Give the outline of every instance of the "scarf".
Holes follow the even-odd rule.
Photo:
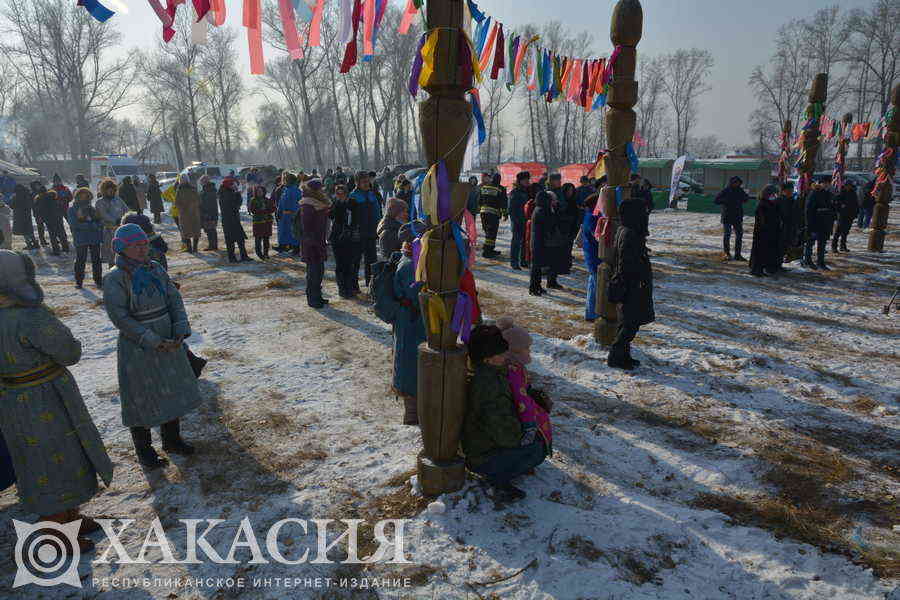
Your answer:
[[[117,254],[115,261],[115,266],[126,271],[131,278],[132,284],[132,291],[135,296],[141,295],[145,289],[150,288],[152,294],[154,287],[161,295],[166,296],[166,290],[165,286],[155,273],[150,262],[142,263],[130,259],[123,254]]]

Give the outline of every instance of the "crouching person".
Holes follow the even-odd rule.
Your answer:
[[[461,444],[469,470],[481,475],[494,487],[496,500],[503,502],[515,501],[525,497],[525,492],[512,485],[511,480],[529,471],[545,460],[547,447],[542,437],[523,427],[518,416],[508,377],[507,354],[509,346],[498,326],[478,326],[472,332],[469,344],[469,355],[473,370],[469,383],[467,408],[461,439]]]
[[[105,276],[103,284],[106,310],[112,322],[120,331],[118,342],[118,377],[121,401],[123,424],[130,428],[139,462],[147,468],[154,469],[166,464],[151,445],[150,427],[160,427],[163,451],[190,456],[195,450],[181,438],[179,418],[196,409],[200,402],[198,385],[187,356],[183,340],[192,334],[180,293],[163,268],[158,263],[149,260],[149,238],[138,225],[131,223],[118,228],[113,239],[116,267]]]
[[[108,486],[111,481],[113,468],[98,431],[85,405],[75,380],[66,367],[77,363],[81,356],[81,344],[66,326],[43,305],[43,291],[34,279],[34,263],[25,255],[0,249],[0,430],[6,442],[17,480],[17,492],[23,508],[40,516],[40,520],[63,524],[81,519],[78,542],[82,552],[94,548],[91,540],[81,537],[99,529],[97,522],[79,514],[79,507],[98,493],[98,474]]]

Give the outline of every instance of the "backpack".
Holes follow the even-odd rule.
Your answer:
[[[378,318],[384,322],[393,325],[396,321],[404,305],[401,300],[397,298],[394,292],[394,280],[398,265],[402,255],[395,252],[388,261],[381,261],[372,265],[372,276],[369,297],[373,310]]]

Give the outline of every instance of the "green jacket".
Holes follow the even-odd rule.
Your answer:
[[[461,446],[469,464],[476,467],[485,462],[489,454],[499,449],[519,447],[522,436],[522,428],[516,413],[505,367],[497,367],[486,364],[478,364],[469,382],[467,408],[461,439]]]

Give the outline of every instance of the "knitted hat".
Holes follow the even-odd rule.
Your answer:
[[[501,330],[503,337],[508,342],[510,355],[521,364],[525,365],[531,362],[530,350],[532,343],[532,339],[529,333],[523,328],[516,325],[512,317],[506,316],[501,318],[497,322],[497,327]]]
[[[145,242],[149,241],[147,236],[139,225],[133,223],[129,223],[119,227],[116,231],[112,243],[112,248],[118,254],[122,253],[127,248],[141,242]]]
[[[43,291],[36,281],[35,274],[35,265],[30,257],[22,253],[9,250],[0,250],[0,294],[11,296],[24,306],[38,306],[43,302],[44,296]]]
[[[482,325],[474,328],[471,334],[468,347],[470,359],[475,363],[479,363],[487,359],[507,352],[509,348],[509,344],[504,338],[500,329],[495,326]]]

